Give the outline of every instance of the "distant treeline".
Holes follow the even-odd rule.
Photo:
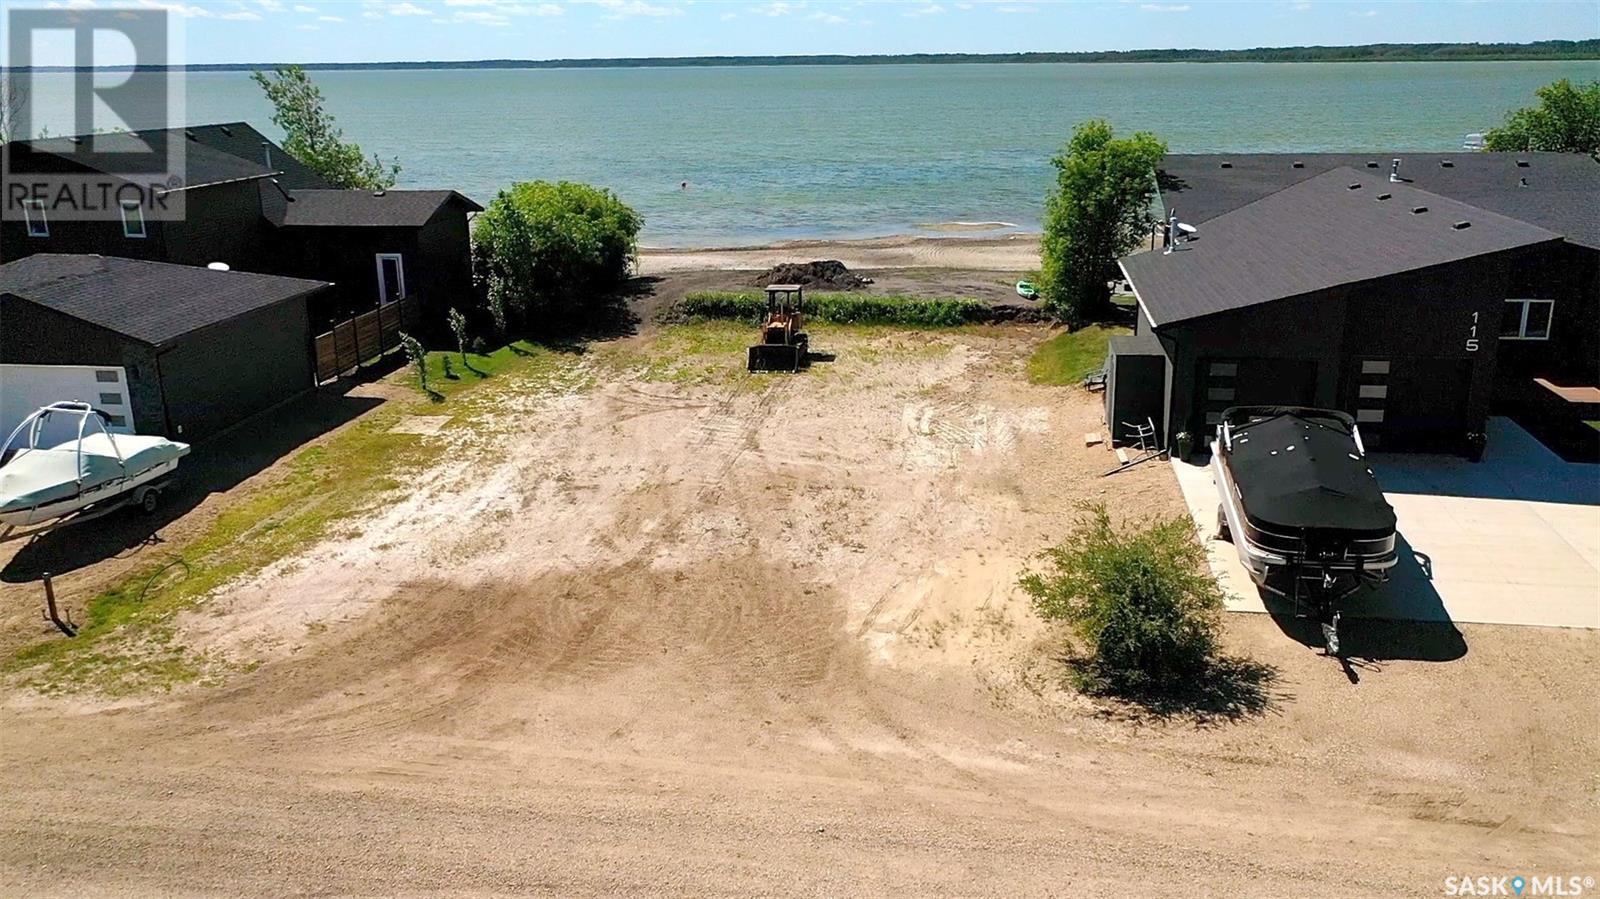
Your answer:
[[[1600,39],[1539,41],[1528,43],[1413,43],[1265,48],[1238,50],[1164,49],[1120,51],[1000,53],[931,53],[888,55],[809,55],[658,57],[593,59],[437,61],[353,63],[305,63],[306,70],[542,69],[579,68],[845,65],[1098,63],[1159,62],[1316,62],[1556,60],[1600,59]],[[273,63],[191,64],[187,71],[248,71],[274,67]],[[71,67],[40,67],[40,71],[67,70]]]

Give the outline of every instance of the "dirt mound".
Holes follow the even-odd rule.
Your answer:
[[[853,290],[871,282],[854,274],[839,260],[823,260],[803,263],[783,263],[772,267],[752,281],[755,286],[764,287],[771,284],[793,284],[831,290]]]

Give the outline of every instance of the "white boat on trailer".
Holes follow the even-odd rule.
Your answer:
[[[1363,587],[1373,587],[1385,581],[1397,560],[1396,517],[1368,464],[1358,427],[1351,416],[1339,411],[1301,407],[1252,406],[1226,409],[1211,448],[1213,473],[1220,495],[1218,535],[1233,542],[1244,566],[1260,588],[1294,601],[1297,611],[1308,604],[1321,625],[1328,654],[1340,655],[1338,628],[1343,601]]]
[[[0,540],[33,535],[63,524],[85,521],[134,503],[149,512],[156,508],[161,490],[169,485],[181,459],[191,447],[159,436],[114,434],[107,428],[105,414],[82,402],[59,402],[42,407],[23,419],[0,448]],[[74,437],[51,446],[39,446],[42,434],[55,420],[65,420]],[[17,528],[29,528],[24,533],[15,533]],[[17,447],[19,437],[27,438]]]

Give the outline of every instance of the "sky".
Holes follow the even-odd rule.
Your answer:
[[[1489,42],[1600,37],[1600,0],[1435,0],[1426,3],[1395,0],[1109,0],[1066,2],[1055,0],[492,0],[0,0],[0,8],[164,8],[170,12],[187,63],[345,62],[843,53],[1075,51],[1159,48],[1239,48],[1317,44],[1336,45],[1390,42]],[[33,42],[36,65],[70,64],[70,42],[45,36]],[[106,38],[98,64],[125,64],[115,40]]]

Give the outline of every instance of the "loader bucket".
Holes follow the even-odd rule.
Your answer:
[[[749,346],[748,367],[749,371],[798,371],[802,362],[803,351],[801,347],[781,344],[762,344]]]

